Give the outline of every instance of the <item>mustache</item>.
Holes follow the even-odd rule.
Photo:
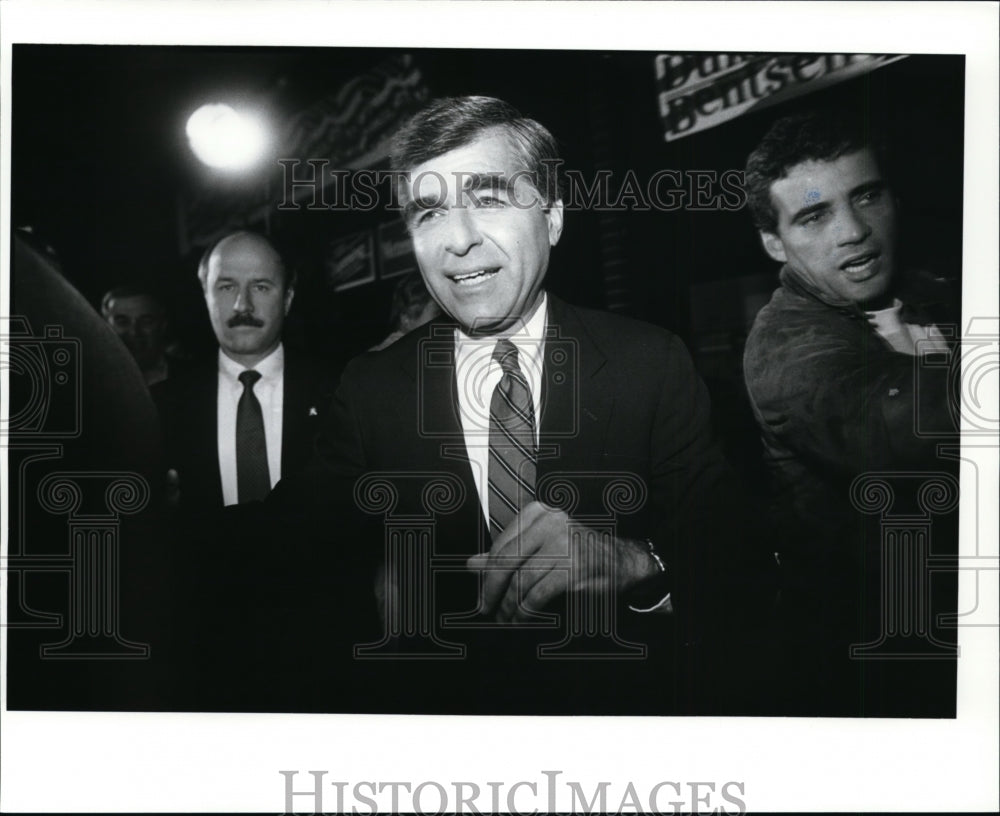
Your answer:
[[[239,326],[247,326],[260,328],[264,326],[264,322],[248,313],[237,313],[227,321],[227,326],[231,328]]]

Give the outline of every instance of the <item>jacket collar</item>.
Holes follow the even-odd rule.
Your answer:
[[[606,363],[607,355],[579,315],[576,309],[551,293],[546,291],[547,313],[546,341],[555,338],[572,338],[572,343],[584,344],[586,367],[582,373],[593,377]],[[437,364],[446,361],[447,366],[454,367],[454,333],[459,327],[456,321],[446,315],[441,315],[414,332],[414,343],[432,344]],[[414,366],[409,352],[398,355],[398,366],[413,380],[422,369],[420,365]],[[546,368],[549,362],[549,356],[556,351],[551,343],[546,342],[544,351]],[[400,348],[405,348],[406,339],[397,342]]]
[[[560,464],[565,465],[569,452],[587,452],[583,461],[574,464],[581,468],[594,467],[593,456],[600,457],[607,425],[613,409],[615,394],[602,381],[608,356],[577,309],[548,293],[548,317],[543,351],[544,359],[542,383],[540,429],[542,446],[560,448]],[[456,322],[440,317],[426,325],[409,348],[400,348],[399,363],[411,380],[418,376],[417,388],[423,421],[433,423],[431,434],[461,443],[463,439],[456,392],[454,331]]]
[[[852,301],[836,298],[821,290],[810,283],[802,276],[788,265],[786,263],[781,269],[779,275],[779,281],[784,288],[794,294],[820,303],[854,318],[861,319],[867,321],[867,317],[864,311]]]
[[[950,305],[945,302],[950,297],[946,283],[919,272],[909,272],[898,270],[893,285],[896,296],[902,303],[901,319],[906,323],[925,325],[949,321],[950,317],[947,313]],[[788,291],[801,297],[817,302],[853,318],[869,322],[868,314],[855,303],[833,297],[815,287],[785,263],[779,274],[780,284]]]

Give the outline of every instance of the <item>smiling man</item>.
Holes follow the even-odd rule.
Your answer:
[[[417,164],[409,173],[409,180],[403,192],[405,217],[427,286],[442,308],[473,335],[499,334],[519,319],[530,319],[542,301],[542,288],[550,251],[560,238],[563,222],[562,201],[548,201],[538,192],[513,134],[501,127],[486,128],[471,142]],[[409,161],[420,161],[418,151]]]
[[[376,589],[384,621],[383,638],[357,653],[385,659],[383,710],[410,712],[523,713],[672,712],[696,708],[697,684],[680,684],[677,661],[705,610],[721,608],[735,594],[723,575],[739,572],[742,587],[755,583],[740,567],[749,559],[738,488],[710,432],[708,396],[681,342],[665,330],[619,316],[573,307],[544,290],[551,252],[562,235],[564,212],[554,168],[558,159],[554,138],[542,125],[492,97],[438,99],[414,117],[395,138],[391,160],[401,179],[400,199],[423,281],[445,314],[383,350],[351,361],[343,375],[308,487],[301,480],[277,486],[275,498],[287,502],[306,495],[352,497],[375,525],[332,548],[347,556],[361,540],[377,571]],[[393,656],[406,666],[405,684],[391,668]]]
[[[866,473],[910,474],[949,471],[952,465],[936,456],[937,447],[947,436],[918,434],[917,428],[953,429],[949,405],[949,333],[940,329],[955,322],[944,283],[916,270],[900,268],[897,246],[898,206],[885,173],[885,155],[870,132],[844,115],[803,114],[777,120],[747,160],[746,183],[750,207],[765,252],[781,265],[779,289],[757,316],[745,347],[744,369],[747,388],[762,437],[774,495],[773,517],[784,578],[783,601],[797,641],[817,644],[810,680],[795,679],[799,692],[842,680],[841,693],[858,693],[859,684],[842,676],[848,645],[878,636],[882,555],[879,516],[865,513],[851,501],[851,482]],[[942,365],[920,366],[914,356],[932,353]],[[938,555],[955,543],[938,534]]]

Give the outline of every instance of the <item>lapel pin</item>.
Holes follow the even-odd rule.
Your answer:
[[[309,409],[309,416],[317,416],[318,414],[317,410],[315,406],[311,406]]]

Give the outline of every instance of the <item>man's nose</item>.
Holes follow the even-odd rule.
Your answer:
[[[468,206],[455,206],[448,212],[446,229],[445,248],[454,255],[465,255],[474,247],[481,243],[482,239],[471,210]]]
[[[859,212],[853,207],[847,207],[837,225],[837,239],[839,244],[852,244],[861,242],[871,234],[871,227]]]
[[[252,313],[254,310],[253,299],[249,288],[244,288],[239,291],[233,305],[233,312],[245,312]]]

